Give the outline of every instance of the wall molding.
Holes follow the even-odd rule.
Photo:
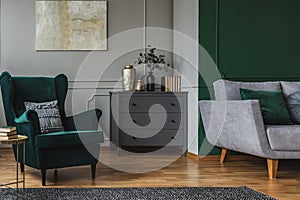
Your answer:
[[[67,81],[70,83],[79,82],[123,82],[121,80],[113,79],[109,80],[111,79],[106,79],[108,80],[71,80]]]
[[[108,80],[110,79],[106,80],[69,80],[69,85],[68,89],[71,90],[107,90],[118,91],[122,90],[121,83],[122,85],[122,81],[114,79]],[[104,91],[101,93],[95,93],[90,96],[91,97],[87,99],[86,104],[86,108],[89,109],[89,104],[98,96],[110,97],[108,91],[104,92]],[[198,89],[202,87],[198,85],[193,85],[191,86],[183,86],[181,87],[183,90],[194,89]]]
[[[71,80],[67,82],[69,82],[69,86],[68,89],[73,90],[89,90],[106,89],[110,89],[111,90],[113,89],[117,89],[121,88],[117,85],[120,85],[122,82],[123,81],[111,79],[113,80]]]
[[[122,86],[121,88],[122,81],[118,80],[105,80],[101,81],[91,80],[81,80],[77,81],[73,80],[71,81],[69,81],[69,85],[68,89],[73,90],[85,90],[83,89],[90,90],[96,90],[100,89],[107,90],[122,90]],[[196,89],[200,87],[198,85],[186,86],[184,85],[180,88],[185,89]]]
[[[97,96],[108,97],[111,95],[107,94],[99,94],[95,93],[97,94],[92,94],[90,98],[88,100],[87,98],[86,105],[86,109],[89,110],[90,108],[89,103],[90,105],[90,101],[91,103]]]

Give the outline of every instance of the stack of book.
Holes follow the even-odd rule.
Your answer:
[[[176,92],[181,91],[181,76],[165,76],[161,78],[161,90],[167,92]]]
[[[17,137],[16,127],[8,126],[6,127],[0,127],[0,140],[16,139],[18,136]]]

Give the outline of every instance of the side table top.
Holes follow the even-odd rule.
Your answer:
[[[18,137],[13,139],[3,139],[1,140],[0,138],[0,144],[15,144],[19,143],[20,144],[25,143],[28,138],[27,136],[22,135],[18,135]]]
[[[159,94],[162,95],[179,94],[188,93],[188,91],[182,91],[168,92],[162,91],[156,90],[158,91],[109,91],[110,94],[131,94],[146,95],[152,94],[155,95]]]

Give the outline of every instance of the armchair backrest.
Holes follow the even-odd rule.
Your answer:
[[[25,101],[36,102],[45,102],[49,101],[58,100],[58,104],[60,112],[62,118],[62,122],[64,125],[66,119],[64,105],[68,87],[68,81],[66,76],[62,74],[55,77],[22,77],[18,76],[14,77],[7,72],[3,72],[0,77],[1,90],[7,125],[11,126],[14,125],[14,121],[15,117],[19,117],[26,110],[24,104]]]

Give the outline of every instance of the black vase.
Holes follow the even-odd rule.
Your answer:
[[[149,72],[149,75],[147,77],[147,82],[146,87],[147,91],[155,91],[155,78],[152,73],[153,72]]]

